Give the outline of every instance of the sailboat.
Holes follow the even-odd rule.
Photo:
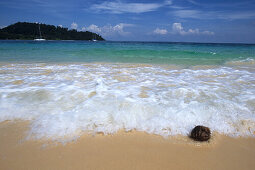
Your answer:
[[[41,33],[40,27],[40,23],[38,24],[39,26],[39,30],[40,38],[34,39],[36,41],[45,41],[47,39],[43,39]]]
[[[93,37],[92,41],[95,42],[98,40],[95,38],[97,36],[93,35]]]

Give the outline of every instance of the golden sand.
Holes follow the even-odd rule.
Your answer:
[[[14,85],[19,85],[24,83],[24,81],[22,80],[16,80],[12,82]]]
[[[214,133],[211,141],[203,143],[194,142],[187,137],[174,137],[166,139],[160,136],[146,134],[141,132],[121,132],[115,135],[110,135],[106,136],[99,134],[94,136],[88,135],[84,135],[76,141],[70,142],[64,145],[54,143],[47,141],[42,141],[24,140],[28,129],[29,122],[17,122],[15,123],[5,122],[0,124],[0,170],[31,169],[45,169],[49,170],[66,169],[74,170],[81,169],[102,169],[119,170],[126,169],[130,170],[136,169],[140,170],[159,169],[175,169],[173,170],[184,169],[208,170],[229,169],[234,170],[255,169],[255,138],[233,138],[220,135]]]

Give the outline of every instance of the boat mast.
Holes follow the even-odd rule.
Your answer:
[[[42,38],[42,36],[40,27],[40,23],[36,22],[37,25],[38,23],[39,31],[39,36],[41,37],[38,38],[33,39],[36,41],[42,41],[46,40]],[[37,37],[37,36],[36,35],[36,37]]]
[[[40,28],[40,22],[39,24],[39,29],[40,39],[42,39]]]

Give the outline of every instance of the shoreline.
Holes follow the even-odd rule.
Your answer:
[[[227,61],[224,63],[216,65],[214,64],[196,64],[198,65],[193,64],[189,65],[172,63],[162,63],[142,62],[129,62],[99,61],[61,61],[63,62],[55,61],[4,61],[0,61],[0,66],[17,65],[30,65],[42,67],[43,66],[54,66],[54,65],[58,66],[79,65],[84,65],[84,66],[88,65],[92,65],[113,66],[117,66],[122,67],[120,66],[127,67],[131,66],[138,67],[156,67],[167,68],[169,67],[173,69],[179,69],[177,70],[184,69],[196,69],[194,70],[201,69],[214,69],[222,67],[228,67],[232,68],[245,66],[246,69],[253,68],[255,61],[253,58],[246,58],[248,59],[235,60],[231,61]]]
[[[65,144],[58,144],[50,141],[34,140],[24,140],[26,136],[26,131],[28,130],[29,122],[4,122],[0,123],[0,169],[66,169],[253,169],[255,166],[255,138],[249,137],[242,137],[234,138],[215,133],[209,143],[207,142],[201,143],[192,141],[190,138],[183,136],[177,136],[166,138],[156,135],[133,131],[129,132],[118,132],[117,134],[109,135],[95,134],[97,135],[83,135],[76,140]]]
[[[150,67],[151,65],[112,64],[92,65],[94,64],[68,65],[48,66],[44,64],[32,65],[9,65],[1,67],[1,106],[2,110],[0,116],[1,120],[32,120],[31,132],[40,138],[47,137],[64,137],[70,135],[75,138],[81,134],[75,133],[87,130],[97,132],[112,133],[124,128],[128,130],[135,129],[164,136],[180,134],[185,135],[194,127],[199,124],[209,127],[212,131],[216,131],[224,134],[240,136],[254,136],[254,118],[253,114],[254,106],[253,94],[254,74],[246,70],[227,68],[221,68],[213,69],[193,67],[193,70],[179,70],[175,67]]]

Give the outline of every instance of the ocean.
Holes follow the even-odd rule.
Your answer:
[[[255,136],[255,45],[249,44],[176,43],[154,42],[111,42],[107,41],[101,42],[75,41],[13,41],[0,41],[0,122],[9,121],[29,121],[28,138],[64,141],[74,140],[87,133],[92,134],[98,133],[113,134],[120,130],[129,131],[135,130],[160,135],[165,137],[177,135],[188,135],[194,126],[199,125],[208,126],[212,131],[231,136]]]

